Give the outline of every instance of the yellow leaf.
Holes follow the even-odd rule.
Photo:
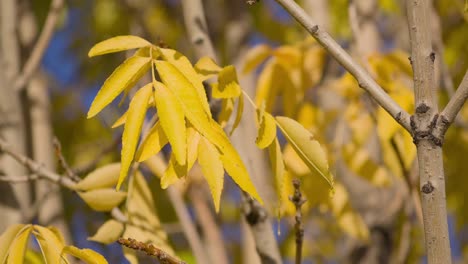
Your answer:
[[[186,130],[185,118],[183,109],[175,95],[163,84],[159,82],[155,82],[153,83],[155,90],[154,94],[158,113],[161,125],[169,142],[170,142],[173,152],[178,163],[184,165],[186,161],[186,153],[187,149],[186,142],[187,135]]]
[[[241,188],[260,202],[262,202],[254,186],[250,180],[246,169],[239,155],[220,126],[205,113],[197,95],[193,91],[192,86],[188,80],[179,72],[177,68],[166,62],[162,61],[156,61],[156,67],[161,78],[168,88],[171,89],[179,100],[184,110],[186,117],[197,131],[220,149],[222,153],[221,157],[226,171]]]
[[[284,197],[283,192],[285,176],[285,167],[282,155],[282,153],[280,145],[278,140],[275,136],[274,141],[274,143],[269,145],[269,156],[275,181],[276,189],[279,199],[279,204],[283,204],[285,196]]]
[[[159,49],[162,54],[162,57],[179,71],[192,85],[198,96],[203,109],[208,116],[211,117],[211,113],[206,94],[202,81],[199,77],[197,73],[190,62],[185,56],[178,52],[174,50],[170,49],[163,49]],[[171,88],[172,91],[175,91],[166,83],[165,83],[167,87]]]
[[[283,46],[281,46],[273,51],[273,54],[280,64],[281,64],[287,67],[284,68],[288,68],[298,66],[301,61],[301,59],[303,55],[300,49],[300,48],[295,47],[287,45]]]
[[[26,225],[17,233],[15,238],[12,242],[8,253],[8,257],[7,264],[12,264],[23,263],[23,261],[26,250],[28,243],[29,237],[32,229],[32,225]]]
[[[152,44],[151,43],[141,38],[134,36],[129,35],[125,36],[119,36],[108,39],[98,43],[93,46],[89,51],[88,56],[91,57],[111,53],[127,50],[139,48],[149,46]]]
[[[303,63],[304,65],[302,69],[304,76],[307,80],[305,87],[310,88],[316,85],[323,75],[323,71],[325,62],[325,57],[326,53],[322,47],[318,45],[314,45],[306,50],[304,54]]]
[[[61,259],[60,254],[63,247],[65,246],[63,242],[56,234],[55,232],[47,228],[41,226],[35,225],[34,228],[34,234],[38,242],[40,247],[46,263],[51,264],[59,264]]]
[[[95,241],[100,243],[107,244],[106,245],[114,242],[118,240],[119,237],[123,234],[124,230],[124,225],[120,222],[113,219],[110,219],[103,224],[92,237],[88,237],[88,240]]]
[[[314,140],[312,134],[296,121],[290,118],[278,116],[276,119],[279,127],[287,140],[296,152],[309,168],[313,172],[318,173],[333,189],[333,178],[329,171],[328,163],[325,151],[322,148],[318,142]]]
[[[124,180],[127,176],[129,169],[133,160],[138,141],[140,137],[141,128],[145,117],[149,99],[152,93],[152,84],[147,84],[136,92],[129,105],[127,121],[126,121],[122,138],[121,163],[121,169],[119,179],[117,185],[117,190],[119,189]]]
[[[12,243],[18,234],[24,227],[26,225],[20,224],[16,224],[9,226],[3,233],[0,237],[0,263],[5,263],[10,247]]]
[[[117,183],[119,177],[120,167],[120,163],[112,163],[99,168],[93,171],[87,175],[84,179],[77,183],[74,189],[79,190],[85,191],[94,189],[114,187]]]
[[[162,178],[165,170],[167,166],[166,162],[161,158],[161,155],[153,155],[148,159],[144,161],[144,163],[146,166],[151,172],[152,173],[159,178]]]
[[[124,124],[126,121],[127,116],[128,112],[126,111],[123,115],[118,118],[112,125],[111,128],[116,128]]]
[[[235,67],[231,65],[223,68],[218,76],[218,84],[212,84],[212,96],[215,98],[230,98],[239,97],[241,94],[241,89],[238,80],[236,72]]]
[[[61,255],[65,254],[69,254],[80,259],[89,264],[106,264],[108,263],[102,255],[90,249],[80,249],[76,247],[72,246],[67,246],[65,247],[64,247],[62,252]]]
[[[201,137],[201,135],[191,126],[188,127],[187,136],[187,172],[192,168],[194,164],[198,157],[198,147]]]
[[[243,69],[243,74],[246,74],[250,72],[257,67],[265,60],[271,55],[271,49],[268,45],[260,44],[250,49],[245,57],[245,61]]]
[[[187,175],[187,166],[182,166],[178,164],[174,157],[174,154],[172,153],[167,167],[161,179],[161,189],[165,189],[179,180],[179,178],[183,177]]]
[[[197,72],[201,80],[204,81],[218,74],[222,69],[222,68],[215,63],[210,57],[205,56],[198,60],[198,61],[194,66],[195,71]]]
[[[263,70],[260,74],[257,83],[255,99],[255,103],[257,107],[261,106],[265,102],[266,105],[265,110],[271,112],[275,103],[276,96],[278,95],[279,89],[279,82],[275,78],[278,72],[277,67],[278,69],[277,60],[273,59],[267,62]]]
[[[262,109],[257,109],[257,117],[258,115],[259,124],[258,135],[256,139],[256,143],[259,148],[263,149],[269,146],[273,141],[276,137],[276,124],[275,120],[272,115]]]
[[[201,167],[204,176],[210,188],[214,203],[216,212],[219,212],[220,200],[223,187],[224,177],[224,171],[223,164],[220,158],[218,151],[215,146],[210,143],[207,139],[201,138],[198,148],[198,161]]]
[[[218,123],[224,128],[227,124],[230,117],[233,111],[234,107],[234,98],[225,98],[227,99],[222,99],[222,102],[221,109],[218,115]]]
[[[244,107],[244,96],[242,95],[238,97],[238,100],[236,113],[236,117],[233,124],[230,132],[229,133],[230,137],[232,135],[234,131],[238,126],[239,125],[242,118],[243,111]]]
[[[139,162],[144,161],[160,152],[163,147],[169,142],[161,126],[160,121],[156,121],[158,122],[153,126],[148,134],[144,140],[141,144],[135,158]]]
[[[106,212],[111,210],[115,207],[119,205],[126,197],[127,193],[125,192],[117,191],[112,188],[107,188],[105,189],[98,189],[85,192],[78,192],[78,194],[93,210]]]
[[[92,103],[87,115],[87,119],[94,116],[110,103],[123,91],[128,88],[133,86],[148,70],[150,67],[151,58],[147,57],[132,56],[125,61],[120,65],[114,71],[104,83]]]
[[[377,126],[379,137],[383,140],[390,140],[398,130],[402,129],[400,125],[394,120],[394,118],[383,109],[379,107],[377,114]],[[409,111],[413,109],[413,94],[409,90],[401,89],[389,94],[404,110]]]

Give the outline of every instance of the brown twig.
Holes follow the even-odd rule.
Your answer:
[[[55,153],[59,161],[60,165],[64,170],[67,176],[73,180],[76,181],[78,181],[82,179],[76,175],[73,171],[68,164],[68,163],[63,155],[62,151],[61,144],[57,137],[54,137],[53,142],[54,147],[55,149]]]
[[[127,238],[119,238],[117,242],[122,245],[135,250],[141,251],[146,253],[147,255],[156,257],[159,260],[161,264],[184,264],[187,262],[182,261],[177,258],[158,248],[157,248],[151,244],[144,243],[131,238],[125,239]]]
[[[300,180],[296,178],[291,181],[294,187],[294,195],[289,196],[289,200],[295,205],[296,211],[295,218],[296,248],[296,264],[300,264],[302,260],[302,249],[304,233],[304,229],[302,223],[302,217],[301,206],[308,200],[304,199],[300,190]]]
[[[14,90],[18,91],[24,88],[28,82],[35,72],[51,39],[53,32],[58,20],[60,11],[64,8],[64,0],[52,0],[48,14],[40,36],[37,42],[32,51],[30,56],[27,60],[21,73],[19,74],[14,83]]]

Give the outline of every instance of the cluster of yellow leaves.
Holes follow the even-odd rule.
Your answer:
[[[23,263],[25,258],[29,241],[31,234],[34,236],[40,248],[42,255],[40,263],[59,264],[66,263],[70,263],[66,255],[71,255],[82,260],[86,263],[93,264],[107,264],[107,262],[102,255],[90,249],[81,249],[65,244],[64,240],[60,232],[55,227],[48,227],[48,228],[36,225],[31,225],[17,224],[9,227],[0,237],[0,263],[6,263],[10,264]]]
[[[125,95],[150,68],[154,79],[135,93],[125,114],[117,120],[113,127],[124,125],[120,174],[117,184],[118,190],[127,175],[133,161],[143,162],[157,154],[165,145],[170,144],[172,150],[169,162],[161,178],[161,185],[164,189],[187,174],[197,160],[210,187],[216,209],[218,212],[225,170],[239,186],[257,200],[262,202],[250,179],[245,166],[223,129],[233,111],[236,100],[238,108],[236,117],[230,133],[231,135],[242,118],[244,99],[238,80],[236,71],[233,66],[220,67],[209,58],[202,58],[193,66],[186,57],[174,50],[155,46],[142,39],[132,36],[121,36],[98,43],[89,51],[89,56],[93,56],[130,49],[139,48],[137,52],[116,69],[103,85],[93,102],[88,113],[88,119],[98,113],[121,93]],[[285,172],[281,150],[276,131],[277,126],[309,169],[320,175],[332,187],[332,177],[328,169],[328,161],[325,153],[309,131],[292,119],[279,116],[275,118],[263,108],[257,108],[259,132],[256,144],[261,148],[268,147],[277,184],[281,191]],[[202,82],[216,76],[217,82],[211,82],[212,98],[222,99],[222,107],[217,123],[212,116]],[[138,147],[141,131],[147,110],[152,107],[157,109],[158,120]],[[279,66],[289,62],[288,57],[293,54],[299,64],[300,56],[291,48],[274,51]],[[310,77],[317,81],[319,76],[314,77],[295,70],[292,75],[302,76],[298,84],[303,88],[311,83]],[[311,57],[317,55],[316,49],[305,49],[305,55]],[[315,67],[314,60],[310,59],[300,63],[309,67]],[[303,80],[307,75],[308,81]]]
[[[265,102],[265,110],[269,112],[273,111],[275,106],[277,97],[282,96],[282,108],[285,115],[294,118],[300,105],[304,100],[305,93],[308,89],[312,88],[320,81],[325,63],[325,52],[311,37],[295,45],[286,45],[274,49],[264,44],[258,45],[251,49],[247,55],[243,72],[247,74],[264,62],[264,67],[258,79],[255,102],[258,107]]]
[[[142,174],[137,170],[131,179],[128,190],[128,194],[120,191],[115,191],[114,187],[118,181],[121,168],[120,163],[112,163],[99,168],[90,173],[82,180],[75,185],[74,188],[82,199],[93,209],[99,211],[109,211],[118,205],[127,197],[124,210],[127,221],[123,223],[114,219],[106,221],[89,240],[107,244],[113,243],[120,237],[130,237],[142,241],[151,243],[169,253],[173,253],[172,249],[167,242],[167,235],[162,229],[151,192]],[[133,264],[139,263],[138,262],[134,251],[123,247],[126,258]]]

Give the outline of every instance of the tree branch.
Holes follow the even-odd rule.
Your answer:
[[[164,251],[160,249],[155,247],[151,244],[144,243],[131,238],[126,239],[124,238],[119,238],[118,243],[129,248],[136,250],[145,252],[147,255],[156,257],[159,261],[162,264],[185,264],[186,262],[180,260]]]
[[[296,223],[295,222],[296,242],[296,264],[301,264],[302,258],[302,249],[304,233],[304,229],[302,223],[302,217],[301,208],[303,204],[307,201],[302,195],[300,188],[300,179],[293,179],[292,183],[294,187],[294,195],[289,196],[289,200],[295,205],[296,211],[295,219]]]
[[[26,62],[22,71],[17,77],[14,83],[14,90],[17,91],[21,90],[25,88],[27,83],[35,72],[39,64],[50,41],[52,36],[59,17],[60,12],[64,6],[64,0],[52,0],[48,14],[40,36],[29,57]]]
[[[318,41],[341,65],[355,77],[358,82],[359,86],[369,93],[378,103],[382,107],[399,123],[407,130],[411,132],[410,121],[410,115],[395,102],[372,78],[360,65],[356,63],[346,51],[320,26],[314,22],[298,4],[292,0],[275,0],[280,4]]]
[[[459,111],[460,111],[468,97],[468,70],[467,70],[462,81],[459,86],[452,98],[451,98],[449,102],[444,109],[441,114],[442,120],[446,119],[446,123],[445,121],[447,127],[453,122]]]

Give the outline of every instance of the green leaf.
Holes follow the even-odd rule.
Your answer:
[[[246,56],[243,71],[244,75],[250,72],[261,64],[264,60],[270,56],[272,51],[270,47],[266,45],[262,44],[256,46],[249,50]]]
[[[187,137],[185,119],[183,108],[172,91],[168,89],[165,85],[159,82],[155,82],[153,83],[155,90],[154,95],[161,125],[170,143],[177,162],[181,165],[185,165],[187,156],[187,148],[186,141]]]
[[[99,242],[107,245],[108,244],[112,243],[118,240],[118,238],[122,235],[124,231],[124,227],[123,223],[120,222],[113,219],[110,219],[103,224],[92,237],[88,237],[88,240]]]
[[[170,49],[163,49],[159,49],[161,53],[163,58],[173,66],[192,84],[193,88],[197,93],[201,104],[206,114],[211,118],[211,113],[206,94],[202,81],[190,62],[184,55],[174,50]],[[174,90],[170,86],[166,84],[173,92]]]
[[[151,58],[147,57],[132,56],[125,61],[120,65],[114,71],[104,83],[92,103],[87,115],[87,118],[91,118],[97,114],[117,97],[121,92],[130,87],[134,86],[137,81],[147,72],[150,67]]]
[[[44,257],[47,264],[59,264],[61,259],[60,255],[61,251],[65,245],[61,240],[56,234],[55,232],[47,228],[41,226],[35,225],[34,228],[34,234],[39,244],[42,253]]]
[[[61,255],[68,254],[69,254],[78,258],[89,264],[106,264],[108,263],[102,255],[90,249],[80,249],[76,247],[72,246],[67,246],[65,247],[64,247],[62,252]]]
[[[194,66],[195,71],[197,72],[201,80],[204,81],[218,74],[222,69],[222,68],[215,63],[211,58],[205,56],[198,60],[198,61]]]
[[[224,177],[224,170],[222,161],[220,160],[220,156],[218,151],[215,146],[206,139],[202,137],[199,144],[198,149],[198,161],[201,167],[204,176],[210,188],[214,203],[216,212],[219,212],[220,200],[223,187]]]
[[[115,207],[119,205],[126,197],[127,193],[125,192],[117,191],[112,188],[107,188],[105,189],[98,189],[85,192],[78,192],[78,194],[93,210],[105,212],[111,211]]]
[[[24,227],[26,225],[20,224],[14,224],[7,228],[0,237],[0,263],[5,263],[10,247],[12,243],[18,234]]]
[[[119,174],[121,167],[120,163],[112,163],[98,168],[87,175],[84,179],[77,183],[74,189],[77,190],[86,191],[94,189],[115,187],[119,178]]]
[[[12,264],[23,263],[23,261],[26,250],[28,243],[29,237],[32,229],[32,225],[26,225],[18,232],[15,238],[11,244],[9,250],[7,264]]]
[[[227,172],[240,187],[260,202],[262,202],[254,186],[249,178],[247,170],[239,155],[218,123],[209,117],[203,109],[199,98],[194,90],[192,85],[180,71],[172,65],[164,61],[155,61],[156,67],[163,82],[175,94],[182,106],[186,117],[197,131],[220,149],[222,161]]]
[[[151,128],[151,129],[146,137],[141,144],[135,158],[139,163],[146,160],[160,152],[163,147],[169,142],[161,126],[160,120]]]
[[[230,65],[231,66],[224,67],[221,71],[218,76],[218,84],[212,84],[212,96],[215,98],[230,98],[239,97],[241,94],[241,89],[238,80],[236,72],[234,66]]]
[[[309,168],[313,172],[318,173],[333,189],[333,178],[329,170],[327,158],[326,154],[318,142],[319,141],[314,140],[312,134],[301,125],[301,124],[294,120],[286,117],[277,116],[276,118],[278,126],[281,130],[287,140],[291,145],[295,151]]]
[[[108,39],[98,43],[91,48],[87,56],[91,57],[111,53],[127,50],[139,48],[149,46],[151,46],[151,43],[141,38],[134,36],[128,35],[126,36],[119,36]]]
[[[119,190],[121,185],[127,176],[129,169],[134,158],[135,153],[140,135],[141,130],[146,113],[148,105],[148,101],[151,96],[152,92],[152,84],[150,83],[139,89],[135,94],[131,101],[129,106],[127,120],[125,124],[122,139],[121,162],[122,164],[119,178],[117,186],[117,190]]]
[[[256,144],[259,148],[263,149],[269,146],[273,141],[276,137],[276,124],[275,120],[272,115],[262,109],[257,109],[257,114],[259,122],[259,126],[258,135],[256,140]]]

